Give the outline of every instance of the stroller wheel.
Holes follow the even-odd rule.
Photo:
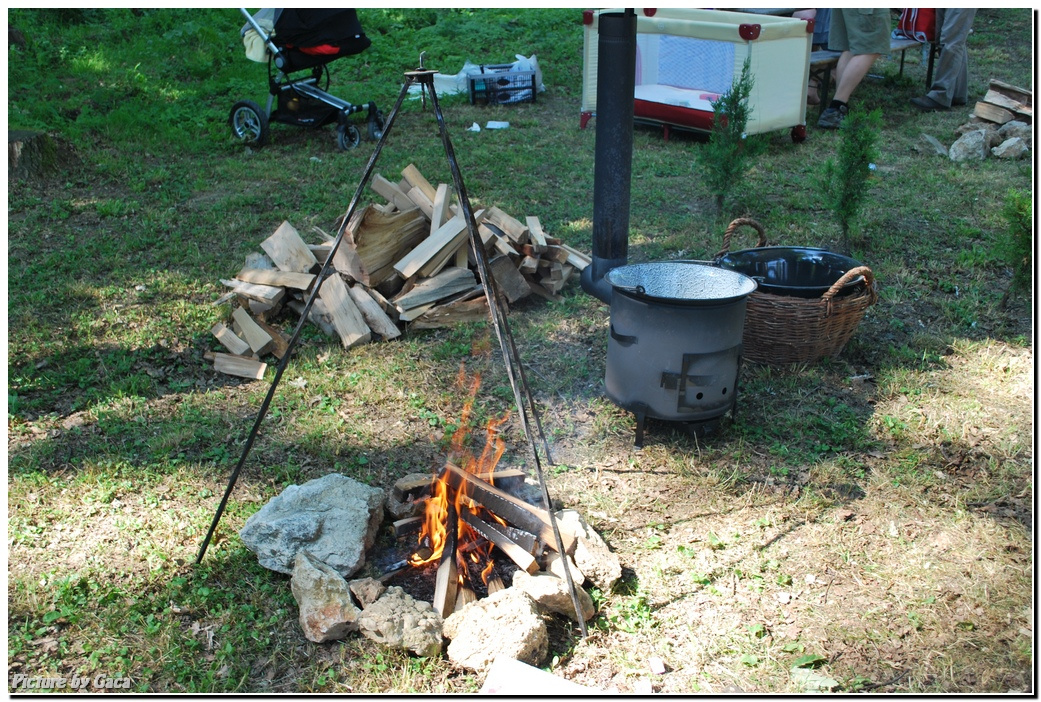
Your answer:
[[[352,124],[344,122],[338,126],[337,133],[337,144],[341,150],[349,150],[359,146],[361,139],[361,135],[359,130]]]
[[[240,101],[233,106],[229,116],[229,122],[234,137],[247,145],[260,147],[266,143],[269,131],[268,118],[265,111],[252,101]]]
[[[370,111],[370,117],[368,123],[368,137],[372,140],[378,140],[382,137],[385,124],[382,111],[377,111],[373,115]]]

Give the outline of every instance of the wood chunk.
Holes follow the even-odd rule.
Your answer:
[[[463,512],[458,516],[479,534],[491,542],[505,554],[520,568],[530,574],[537,572],[540,568],[532,554],[517,544],[498,526],[491,524],[468,512]]]
[[[214,367],[217,371],[231,375],[259,380],[263,378],[267,364],[254,359],[236,355],[217,353],[214,356]]]
[[[464,586],[459,586],[454,611],[459,611],[466,605],[477,600],[476,593],[468,587]]]
[[[244,268],[236,275],[236,279],[250,283],[266,285],[287,287],[302,290],[307,290],[313,282],[316,276],[312,274],[289,271],[248,268]]]
[[[584,270],[584,268],[591,264],[591,257],[574,248],[564,244],[560,244],[561,248],[565,250],[568,254],[567,263],[580,271]]]
[[[452,267],[435,276],[419,281],[411,291],[397,297],[393,301],[398,309],[402,311],[418,306],[439,301],[454,294],[471,288],[476,285],[476,278],[471,270]]]
[[[250,347],[248,343],[239,337],[230,329],[222,323],[217,323],[212,327],[211,332],[217,339],[231,354],[238,355],[244,355],[250,351]]]
[[[435,198],[435,189],[417,168],[414,164],[410,164],[402,170],[402,177],[410,185],[410,189],[417,186],[432,202]]]
[[[365,322],[369,328],[387,340],[400,336],[401,332],[397,325],[386,313],[376,300],[371,296],[369,291],[360,285],[348,286],[348,292],[361,313]]]
[[[390,202],[400,210],[405,211],[412,209],[416,206],[399,187],[379,174],[374,174],[370,186],[375,192]]]
[[[243,336],[254,353],[261,355],[268,352],[274,343],[272,337],[257,324],[249,313],[240,307],[233,310],[232,315],[233,318],[241,328]]]
[[[349,348],[356,345],[369,342],[371,338],[371,331],[365,323],[362,315],[348,292],[345,284],[338,274],[333,274],[322,283],[319,295],[326,305],[332,318],[333,325],[344,347]]]
[[[525,256],[521,261],[517,269],[522,273],[535,273],[538,266],[538,259],[531,256]]]
[[[499,255],[489,262],[489,270],[499,289],[510,303],[529,295],[533,291],[527,281],[508,256]]]
[[[527,243],[529,233],[527,227],[518,220],[504,212],[497,207],[489,207],[486,216],[486,220],[503,231],[513,244],[520,245]]]
[[[562,298],[560,296],[550,291],[539,282],[534,280],[534,278],[530,276],[525,276],[525,278],[528,283],[532,293],[538,296],[551,301],[558,301]]]
[[[425,520],[425,516],[421,515],[397,520],[392,523],[395,538],[397,539],[417,533],[420,531]]]
[[[980,101],[975,104],[974,113],[976,117],[998,124],[1004,124],[1014,119],[1015,115],[1010,111],[1002,107]]]
[[[282,308],[282,304],[273,305],[243,298],[241,298],[251,313],[256,321],[265,320],[277,314]]]
[[[410,498],[414,499],[419,496],[425,494],[429,494],[430,487],[435,478],[432,474],[427,476],[412,478],[402,478],[396,481],[391,488],[394,499],[399,502],[407,502]]]
[[[531,243],[536,253],[541,253],[546,250],[548,245],[545,233],[538,218],[533,216],[527,216],[526,221],[528,229]]]
[[[432,604],[435,610],[444,618],[448,617],[452,612],[455,604],[458,574],[456,560],[457,530],[458,532],[457,516],[454,504],[450,501],[448,505],[448,512],[446,522],[447,533],[440,563],[436,574],[434,595]]]
[[[427,237],[428,229],[425,217],[416,206],[389,215],[370,206],[357,212],[348,224],[343,241],[337,252],[333,262],[336,269],[371,288],[375,287],[396,274],[392,265]]]
[[[317,260],[307,247],[297,231],[288,221],[284,221],[273,234],[260,244],[279,270],[304,273],[308,272],[317,264]]]
[[[545,257],[551,260],[562,264],[568,262],[569,254],[563,247],[555,246],[547,246],[545,253]]]
[[[498,575],[494,575],[489,578],[487,585],[488,594],[490,595],[498,591],[505,589],[505,585]]]
[[[331,242],[326,242],[324,243],[315,245],[313,244],[307,244],[308,248],[319,263],[324,265],[325,262],[332,250],[332,246]]]
[[[316,299],[312,305],[311,309],[308,316],[308,320],[320,327],[326,335],[333,337],[337,336],[336,332],[332,324],[331,316],[329,316],[324,304],[321,299]],[[301,316],[305,307],[305,302],[297,300],[289,302],[287,306]]]
[[[221,283],[234,289],[233,293],[247,299],[254,300],[267,304],[275,305],[282,301],[286,293],[285,288],[280,287],[254,284],[241,281],[221,279]]]
[[[434,307],[436,303],[428,303],[430,304],[421,305],[399,313],[399,320],[402,322],[411,322],[425,314]]]
[[[520,255],[517,249],[509,242],[508,238],[503,231],[493,224],[486,221],[480,224],[478,229],[486,248],[489,244],[502,254],[516,257]]]

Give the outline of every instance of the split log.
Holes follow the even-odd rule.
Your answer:
[[[417,207],[413,206],[408,209],[389,214],[370,206],[356,213],[348,225],[345,237],[334,259],[334,268],[372,289],[395,274],[392,265],[419,244],[428,234],[426,219]]]
[[[221,279],[221,283],[233,289],[233,293],[247,299],[254,300],[267,304],[274,305],[278,304],[284,298],[286,291],[284,288],[280,287],[247,283],[242,281]]]
[[[467,586],[459,586],[454,611],[459,611],[466,605],[472,602],[476,601],[477,597],[475,592]]]
[[[393,301],[396,307],[402,312],[418,306],[430,303],[435,303],[457,293],[472,289],[476,284],[476,278],[471,270],[452,267],[433,277],[419,281],[412,290],[396,297]]]
[[[405,193],[408,199],[418,207],[429,220],[433,218],[433,201],[425,195],[421,189],[417,187],[413,187]]]
[[[518,220],[495,206],[488,208],[486,216],[486,220],[503,231],[513,244],[519,246],[527,243],[529,233],[527,227]]]
[[[319,263],[300,236],[298,232],[288,221],[284,221],[273,234],[261,243],[261,247],[268,255],[277,268],[284,271],[306,273]]]
[[[414,164],[410,164],[402,170],[403,179],[410,185],[410,189],[417,186],[432,202],[435,198],[436,190],[417,168]]]
[[[489,271],[496,282],[500,291],[504,294],[508,302],[512,303],[532,293],[531,287],[508,256],[499,255],[489,262]]]
[[[214,356],[214,367],[217,371],[231,375],[259,380],[263,378],[268,364],[250,358],[217,352]]]
[[[374,174],[370,186],[375,192],[383,197],[400,210],[405,211],[415,208],[415,205],[399,187],[379,174]]]
[[[445,525],[447,530],[446,539],[439,566],[436,574],[434,595],[432,604],[434,608],[443,619],[452,614],[455,603],[458,580],[458,571],[456,561],[457,532],[458,528],[456,511],[454,504],[450,501],[448,505],[448,512]]]
[[[359,285],[348,286],[348,292],[361,313],[365,322],[369,328],[387,340],[400,336],[401,332],[397,325],[387,314],[366,288]]]
[[[231,354],[238,355],[243,355],[250,352],[250,346],[246,341],[234,334],[234,332],[225,325],[221,323],[217,323],[212,327],[211,332],[217,339]]]
[[[456,247],[465,240],[467,232],[466,224],[461,216],[455,216],[443,225],[393,265],[394,270],[400,274],[404,280],[413,276],[445,250],[449,251],[449,255],[454,254]]]
[[[333,274],[322,283],[319,295],[326,305],[332,318],[333,325],[345,349],[356,345],[369,342],[371,338],[371,331],[366,324],[362,315],[353,301],[343,281],[338,274]]]
[[[302,290],[307,290],[313,282],[316,276],[312,274],[269,269],[244,268],[234,277],[238,280],[250,283],[291,288]]]
[[[495,575],[489,578],[487,585],[488,594],[490,595],[498,591],[505,589],[504,583],[498,575]]]
[[[240,307],[233,310],[232,315],[233,319],[241,327],[243,337],[255,354],[260,355],[266,354],[273,345],[274,341],[270,335],[256,323],[247,311]]]
[[[392,523],[395,538],[398,539],[417,533],[420,531],[425,520],[425,516],[421,515],[397,520]]]
[[[974,107],[974,115],[981,119],[998,124],[1004,124],[1015,119],[1015,115],[1010,111],[1000,106],[987,103],[979,100]]]
[[[433,200],[433,205],[431,219],[431,234],[439,228],[452,216],[449,208],[450,202],[449,189],[447,184],[440,184],[435,193]]]
[[[526,221],[528,229],[531,243],[536,253],[541,253],[545,251],[548,245],[545,233],[538,218],[533,216],[527,216]]]
[[[274,327],[268,324],[263,320],[254,318],[254,321],[259,327],[269,334],[273,342],[269,350],[277,359],[282,359],[288,351],[288,337]]]

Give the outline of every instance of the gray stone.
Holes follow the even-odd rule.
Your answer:
[[[987,155],[987,139],[986,134],[982,129],[968,132],[955,141],[949,149],[949,157],[953,161],[959,162],[973,160],[984,160]]]
[[[1015,160],[1023,158],[1030,151],[1022,138],[1013,136],[991,150],[992,155],[997,158]]]
[[[1015,120],[1003,124],[997,131],[1001,138],[1005,140],[1015,137],[1021,138],[1029,148],[1032,148],[1032,139],[1033,135],[1031,126],[1021,121]]]
[[[588,525],[576,510],[562,510],[556,514],[560,522],[574,532],[577,538],[577,542],[573,556],[575,562],[585,575],[588,580],[602,592],[609,593],[614,585],[621,577],[621,565],[616,555],[612,553],[600,535]]]
[[[358,628],[356,623],[360,610],[353,604],[347,583],[337,572],[305,551],[299,551],[296,557],[290,587],[299,607],[299,621],[304,634],[309,640],[319,643],[343,638]]]
[[[450,660],[470,670],[485,672],[499,655],[537,666],[541,665],[548,654],[548,635],[545,623],[531,597],[517,588],[509,587],[468,605],[446,618],[444,625],[444,635],[451,640],[446,650]]]
[[[415,600],[398,586],[391,586],[375,602],[363,609],[358,619],[359,628],[364,637],[391,647],[409,650],[422,657],[431,657],[439,655],[442,649],[442,619],[429,603]]]
[[[513,574],[512,587],[521,590],[530,596],[539,607],[550,612],[566,616],[576,621],[578,620],[566,581],[552,574],[546,573],[538,573],[531,575],[521,569]],[[595,616],[595,606],[589,594],[579,586],[575,586],[584,622]]]
[[[364,565],[366,552],[374,542],[383,518],[383,491],[338,474],[330,474],[299,486],[291,485],[248,519],[239,534],[245,545],[256,554],[262,566],[284,573],[291,573],[297,552],[304,549],[345,577],[349,577]]]
[[[386,590],[386,586],[378,580],[371,578],[351,580],[348,584],[351,592],[362,607],[363,608],[367,607],[378,599]]]
[[[566,582],[566,577],[564,571],[563,560],[560,555],[549,550],[546,559],[544,569],[547,572],[552,574]],[[573,581],[576,585],[580,586],[585,583],[586,578],[570,556],[567,557],[568,563],[568,568]]]

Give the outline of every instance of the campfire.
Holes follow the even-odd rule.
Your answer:
[[[497,466],[505,451],[505,443],[499,435],[500,428],[510,420],[510,413],[487,421],[483,450],[478,456],[468,449],[473,404],[481,380],[478,374],[471,383],[459,426],[452,435],[447,463],[431,480],[396,486],[398,500],[412,500],[420,506],[423,514],[394,522],[395,533],[400,537],[417,534],[416,549],[407,560],[407,567],[419,567],[437,563],[433,606],[444,619],[461,606],[478,598],[478,593],[490,594],[505,587],[497,571],[495,554],[501,554],[521,570],[533,575],[541,569],[538,559],[544,548],[558,550],[549,513],[512,494],[509,488],[523,484],[525,472],[516,469],[498,470]],[[574,544],[575,536],[569,529],[557,527],[566,553]],[[465,385],[464,369],[460,368],[459,384]]]

